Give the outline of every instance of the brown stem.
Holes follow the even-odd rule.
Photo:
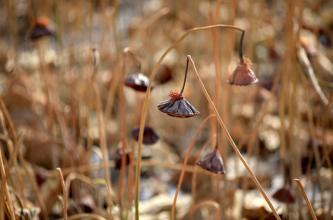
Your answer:
[[[61,168],[57,168],[56,170],[57,170],[59,176],[60,184],[61,182],[61,187],[63,195],[62,197],[63,201],[63,216],[64,220],[67,220],[67,195],[65,185],[63,174],[61,170]]]
[[[109,218],[112,219],[112,210],[111,212],[112,206],[112,189],[110,172],[107,165],[108,163],[109,157],[106,138],[105,129],[104,118],[101,105],[101,100],[100,93],[96,84],[95,83],[93,87],[95,92],[96,98],[96,111],[98,119],[98,121],[99,127],[98,125],[99,130],[100,146],[101,146],[103,163],[104,167],[104,173],[106,184],[107,193],[107,197],[108,209]]]
[[[178,196],[183,180],[185,173],[185,167],[186,169],[188,159],[191,153],[196,141],[204,126],[211,118],[215,117],[215,115],[209,115],[203,120],[197,129],[187,149],[184,159],[182,168],[178,182],[171,209],[171,220],[174,220],[176,204]]]
[[[217,109],[216,108],[214,103],[205,87],[205,86],[198,72],[194,62],[190,55],[187,56],[190,60],[194,70],[196,76],[198,80],[202,90],[207,100],[211,105],[217,117],[218,122],[221,127],[225,132],[227,136],[227,138],[236,154],[239,158],[248,172],[251,178],[254,182],[257,188],[261,194],[264,198],[271,209],[276,219],[281,220],[274,207],[264,190],[260,183],[253,172],[244,158],[238,149],[228,130],[225,125]]]
[[[185,71],[183,83],[182,87],[180,91],[180,95],[182,95],[186,84],[188,69],[189,63],[189,59],[187,58],[186,62],[186,66]]]
[[[313,220],[317,220],[317,218],[315,214],[315,212],[307,196],[303,186],[300,180],[301,179],[292,179],[296,182],[299,189],[302,194],[303,197],[307,205],[308,210],[311,215]]]
[[[15,217],[14,206],[12,202],[12,200],[10,196],[9,188],[8,187],[7,180],[4,163],[2,155],[2,151],[0,149],[0,175],[2,182],[0,190],[1,194],[0,193],[1,199],[1,200],[5,200],[3,199],[6,198],[8,204],[9,214],[11,218],[12,219],[16,219]],[[5,195],[2,195],[3,194]],[[5,202],[6,204],[6,201]]]

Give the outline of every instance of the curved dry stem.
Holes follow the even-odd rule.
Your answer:
[[[205,87],[205,86],[198,72],[194,62],[190,55],[188,55],[189,58],[194,70],[196,76],[202,90],[207,100],[211,105],[217,117],[218,122],[221,127],[225,132],[227,136],[227,138],[236,154],[239,158],[243,164],[249,174],[251,178],[254,182],[257,188],[271,209],[276,219],[281,220],[274,207],[264,190],[260,183],[244,158],[238,149],[228,130],[225,125],[213,101]]]
[[[1,192],[0,197],[1,195],[1,199],[6,198],[9,211],[9,214],[11,219],[15,219],[15,215],[13,202],[12,201],[10,195],[9,189],[7,184],[7,180],[4,163],[2,155],[2,151],[0,149],[0,175],[2,182],[0,190]],[[3,194],[5,195],[2,195]],[[5,202],[6,204],[6,201]]]
[[[189,157],[191,153],[196,141],[204,126],[211,118],[216,117],[214,114],[207,116],[201,123],[197,129],[188,147],[185,155],[183,164],[182,168],[178,182],[176,191],[174,197],[172,206],[171,211],[171,220],[175,220],[174,219],[176,204],[178,196],[183,180],[185,174],[185,170],[187,163]]]
[[[299,189],[307,205],[308,210],[311,215],[313,220],[317,220],[317,218],[315,214],[315,212],[307,196],[303,186],[300,180],[301,179],[292,179],[296,182]]]
[[[61,168],[56,168],[56,170],[57,170],[61,185],[63,196],[62,195],[63,199],[63,216],[64,220],[67,220],[67,198],[65,184],[63,174],[61,170]]]
[[[125,47],[123,51],[124,57],[123,56],[124,61],[123,66],[123,70],[124,70],[126,55],[130,55],[133,60],[135,61],[138,66],[140,71],[141,71],[141,60],[137,54],[135,54],[137,53],[133,51],[131,47]],[[124,74],[124,73],[125,72],[121,73]]]
[[[109,155],[108,152],[106,139],[105,128],[104,119],[102,109],[100,93],[96,84],[94,84],[94,88],[96,97],[96,110],[98,119],[99,127],[98,125],[99,130],[100,146],[101,146],[103,163],[104,167],[104,172],[106,184],[107,194],[107,200],[109,211],[108,210],[109,218],[113,219],[112,218],[112,189],[110,172],[108,168]]]
[[[216,213],[215,218],[216,220],[220,220],[221,218],[221,210],[220,206],[217,202],[210,200],[205,200],[193,205],[190,209],[190,218],[191,220],[193,219],[193,215],[196,210],[200,208],[205,206],[208,207],[212,207],[214,209]]]
[[[154,66],[151,73],[147,90],[145,94],[145,98],[143,104],[143,108],[140,123],[139,135],[138,146],[138,158],[136,162],[136,171],[135,200],[135,219],[138,220],[139,218],[139,198],[140,178],[141,162],[142,148],[143,134],[145,123],[147,117],[150,94],[151,94],[152,83],[162,62],[168,53],[173,49],[189,35],[195,32],[213,29],[216,28],[227,28],[236,30],[244,33],[244,30],[238,27],[231,25],[216,24],[216,25],[205,26],[193,28],[189,30],[184,33],[169,47],[165,51],[161,56],[158,61]]]
[[[195,169],[193,173],[191,182],[191,186],[192,194],[191,192],[192,197],[192,201],[196,200],[195,199],[196,193],[196,183],[198,167],[196,166],[195,165]],[[194,157],[196,162],[198,159],[199,161],[199,158],[201,154],[206,148],[208,145],[209,147],[210,140],[207,140],[206,142],[197,153]]]
[[[90,186],[90,187],[95,188],[93,181],[89,180],[91,179],[81,174],[75,173],[70,173],[66,179],[64,187],[65,191],[65,196],[67,200],[69,196],[69,194],[70,186],[72,182],[72,181],[76,179],[81,181],[85,183]]]

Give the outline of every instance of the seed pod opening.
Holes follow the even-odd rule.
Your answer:
[[[185,118],[187,118],[195,116],[199,114],[200,112],[188,101],[179,93],[175,92],[170,92],[169,97],[170,95],[170,99],[162,102],[157,106],[160,111],[174,117]]]
[[[233,85],[244,86],[250,85],[258,82],[258,80],[256,76],[251,68],[252,65],[250,60],[246,59],[245,59],[238,64],[236,68],[230,76],[229,79],[229,84]]]
[[[54,29],[53,31],[49,24],[49,20],[47,18],[43,17],[38,17],[36,21],[32,30],[30,34],[30,39],[33,41],[40,39],[44,37],[53,35],[54,33]]]
[[[224,165],[222,158],[220,154],[217,150],[214,150],[214,151],[207,154],[200,160],[196,162],[196,166],[197,165],[206,170],[212,172],[216,174],[225,174]]]
[[[143,143],[146,145],[150,145],[154,144],[159,140],[159,136],[158,135],[154,130],[154,129],[148,126],[147,125],[144,129],[143,138]],[[138,141],[139,137],[139,127],[134,129],[133,129],[131,133],[134,140]]]
[[[146,92],[147,89],[149,84],[149,78],[145,75],[141,73],[135,73],[127,75],[124,82],[126,86],[131,88],[137,91],[142,92]]]

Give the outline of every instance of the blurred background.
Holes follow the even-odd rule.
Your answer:
[[[202,79],[219,113],[238,148],[254,173],[281,219],[318,219],[333,220],[333,122],[332,113],[333,67],[333,0],[255,0],[198,0],[176,1],[146,0],[0,0],[0,144],[1,150],[0,219],[66,219],[65,211],[70,219],[134,219],[136,163],[141,160],[139,199],[140,219],[169,219],[178,183],[182,182],[176,204],[175,219],[275,219],[272,211],[232,147],[227,135],[219,126],[215,117],[205,118],[214,112],[203,93],[190,63],[183,96],[201,113],[197,116],[183,119],[164,114],[155,106],[167,99],[170,91],[180,91],[183,83],[187,54],[191,55]],[[243,49],[246,58],[253,63],[247,67],[252,69],[259,81],[250,86],[236,86],[229,83],[234,70],[240,64],[239,51]],[[184,33],[192,28],[214,24],[229,24],[245,30],[244,45],[241,45],[241,33],[235,29],[217,28],[192,32],[183,40],[157,65],[162,54]],[[215,148],[223,160],[224,174],[216,174],[198,167],[195,163]],[[148,107],[142,146],[138,142],[138,128],[144,111],[145,93],[150,82],[152,86]],[[59,174],[58,167],[62,169],[63,179]],[[148,79],[156,70],[156,77]],[[138,155],[138,145],[143,149]],[[293,179],[301,179],[300,185]],[[306,204],[305,194],[310,202]],[[186,171],[182,179],[181,171]]]

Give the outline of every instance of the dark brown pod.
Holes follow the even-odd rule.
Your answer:
[[[42,17],[37,18],[37,19],[33,28],[30,35],[30,39],[33,41],[40,39],[44,37],[50,36],[54,34],[54,32],[50,27],[48,18]]]
[[[140,92],[144,92],[147,90],[149,83],[149,78],[143,74],[141,73],[134,73],[126,76],[125,81],[125,85],[135,90]]]
[[[122,166],[122,158],[124,158],[125,162],[125,166],[129,165],[130,161],[130,153],[127,151],[125,151],[121,148],[117,148],[116,153],[115,151],[114,161],[115,165],[115,169],[120,170]]]
[[[155,131],[151,127],[145,126],[147,127],[144,127],[143,139],[143,143],[146,145],[151,145],[156,143],[159,139],[159,137]],[[134,140],[138,141],[139,137],[139,127],[134,129],[133,129],[131,133]]]
[[[216,174],[225,174],[224,165],[222,158],[220,154],[217,150],[213,150],[215,151],[209,153],[206,155],[200,160],[196,162],[196,166],[197,165],[206,170],[212,172]]]
[[[256,76],[251,68],[252,65],[250,60],[243,60],[238,64],[236,68],[233,72],[231,76],[229,78],[229,84],[233,85],[244,86],[250,85],[258,82],[258,80]]]
[[[294,203],[295,202],[295,198],[292,193],[289,187],[283,187],[279,189],[272,195],[272,197],[280,202],[288,204]]]
[[[160,111],[174,117],[185,118],[187,118],[195,116],[199,114],[200,113],[199,111],[195,109],[195,107],[191,105],[189,101],[188,101],[180,94],[176,92],[170,92],[169,97],[170,95],[170,99],[162,102],[157,106]]]

